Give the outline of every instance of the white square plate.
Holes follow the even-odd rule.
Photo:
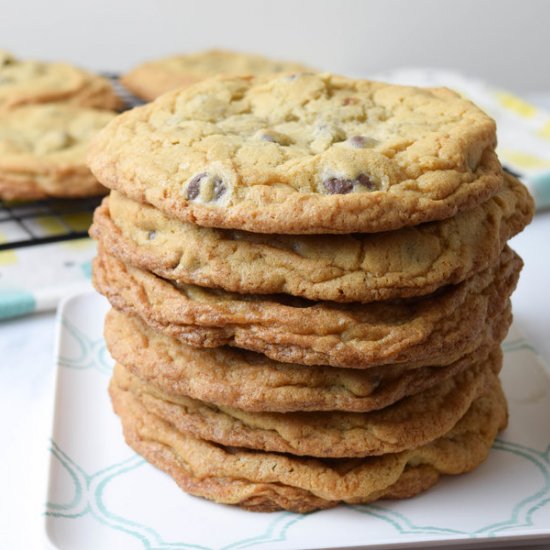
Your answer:
[[[102,339],[103,318],[109,306],[104,299],[92,292],[73,296],[61,306],[58,317],[57,382],[45,527],[48,544],[54,548],[69,550],[200,550],[348,548],[378,548],[429,547],[437,544],[473,546],[550,541],[550,379],[545,368],[530,345],[513,329],[504,345],[505,361],[502,378],[510,406],[510,426],[499,436],[488,460],[471,474],[443,479],[430,491],[412,499],[401,501],[383,501],[363,506],[341,506],[336,509],[303,515],[288,513],[251,513],[233,507],[216,504],[184,494],[170,478],[148,464],[124,444],[118,418],[113,413],[106,393],[112,362]]]

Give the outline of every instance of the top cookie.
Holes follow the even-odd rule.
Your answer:
[[[17,106],[29,104],[57,102],[69,103],[76,106],[116,110],[123,106],[121,99],[116,95],[113,88],[107,79],[101,77],[65,63],[50,63],[17,59],[6,51],[0,50],[0,110],[10,109]]]
[[[259,55],[234,52],[222,50],[210,50],[191,54],[173,56],[144,63],[138,66],[122,77],[121,82],[135,95],[148,101],[152,100],[166,92],[179,87],[189,86],[207,78],[220,75],[240,75],[249,74],[254,75],[309,70],[304,66],[297,63],[276,61]]]
[[[186,89],[170,92],[149,105],[124,113],[105,128],[92,143],[89,156],[90,167],[101,182],[137,201],[150,203],[171,216],[205,226],[240,229],[261,233],[303,234],[377,232],[450,217],[462,210],[472,208],[497,192],[504,180],[495,151],[495,123],[475,106],[447,89],[419,89],[323,74],[298,74],[273,77],[223,77],[206,80]]]

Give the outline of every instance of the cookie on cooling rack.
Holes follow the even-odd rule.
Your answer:
[[[309,70],[304,66],[298,63],[273,60],[260,55],[235,52],[224,50],[209,50],[190,54],[172,56],[143,63],[139,65],[123,76],[121,80],[124,86],[138,97],[147,100],[152,100],[166,92],[173,89],[190,85],[210,77],[223,74],[240,75],[250,74],[254,75]]]
[[[92,136],[115,117],[116,113],[109,111],[103,111],[58,103],[23,106],[8,110],[0,111],[0,200],[34,200],[52,197],[82,197],[104,194],[106,190],[91,173],[85,162],[86,150]]]
[[[30,60],[20,60],[4,50],[0,50],[0,111],[23,105],[56,102],[68,103],[75,106],[114,110],[122,108],[124,104],[116,94],[111,84],[107,79],[66,63],[56,62],[46,62]]]

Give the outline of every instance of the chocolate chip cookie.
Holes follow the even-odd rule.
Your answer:
[[[115,411],[120,417],[127,443],[151,463],[172,476],[181,488],[191,494],[257,511],[271,511],[281,509],[303,512],[332,507],[342,502],[365,503],[381,498],[407,498],[433,486],[442,474],[455,475],[470,471],[484,461],[499,430],[505,427],[507,420],[506,403],[497,379],[493,377],[487,394],[475,400],[466,414],[447,434],[425,445],[398,453],[386,454],[378,457],[358,458],[324,459],[258,451],[216,444],[197,438],[146,409],[132,393],[112,386],[111,395]]]
[[[60,104],[29,105],[8,110],[0,111],[0,200],[26,200],[50,197],[79,197],[102,194],[107,191],[96,179],[90,171],[85,162],[86,150],[92,136],[116,116],[113,112],[72,106]]]
[[[107,347],[113,358],[130,372],[162,394],[170,396],[186,396],[217,405],[231,407],[251,412],[333,411],[368,412],[389,406],[405,397],[425,391],[474,366],[487,361],[507,331],[510,321],[509,312],[501,316],[491,338],[471,353],[446,366],[436,365],[411,369],[406,365],[385,365],[368,369],[351,369],[322,366],[307,366],[276,362],[263,355],[234,348],[199,349],[188,346],[166,334],[151,329],[136,317],[131,317],[112,309],[105,320],[105,336]],[[497,356],[496,367],[500,365]]]
[[[482,362],[476,363],[464,371],[425,391],[406,398],[378,411],[366,413],[340,412],[249,412],[231,407],[216,405],[185,396],[165,393],[134,375],[121,365],[116,365],[111,385],[115,391],[130,392],[146,410],[182,431],[201,439],[228,446],[274,452],[330,458],[377,456],[418,447],[446,434],[464,416],[474,400],[486,393],[488,386],[493,386],[502,361],[502,354],[498,351]]]
[[[512,176],[506,176],[505,186],[496,196],[475,208],[448,219],[390,232],[372,234],[297,236],[255,234],[241,231],[206,228],[172,219],[153,207],[135,202],[114,191],[95,214],[91,235],[100,240],[106,252],[128,263],[180,284],[191,284],[248,294],[265,294],[283,293],[314,300],[330,300],[340,302],[364,302],[428,294],[445,285],[458,283],[493,264],[498,258],[507,240],[520,231],[530,222],[533,214],[533,202],[525,187]]]
[[[322,74],[295,73],[273,77],[222,77],[205,80],[183,90],[169,92],[152,103],[120,115],[99,134],[90,148],[89,161],[92,171],[103,184],[139,202],[149,203],[170,216],[199,225],[273,234],[302,234],[372,232],[391,230],[449,217],[480,204],[498,192],[505,180],[494,150],[496,142],[495,123],[475,106],[447,89],[418,89]]]
[[[173,56],[143,63],[139,65],[123,76],[121,80],[125,87],[137,96],[146,100],[152,100],[164,93],[175,88],[186,87],[210,77],[220,75],[258,75],[285,72],[303,72],[309,69],[298,63],[278,61],[270,59],[260,55],[235,52],[224,50],[208,50],[190,54]]]
[[[94,264],[94,283],[98,291],[105,295],[114,307],[140,318],[151,327],[169,334],[187,344],[199,347],[213,347],[229,345],[260,352],[277,361],[310,365],[314,364],[353,368],[370,368],[378,365],[406,363],[412,367],[449,364],[477,348],[490,338],[502,315],[508,316],[509,297],[515,287],[522,262],[508,247],[503,253],[499,263],[455,286],[449,287],[424,298],[366,304],[337,304],[326,302],[310,302],[286,296],[263,296],[240,295],[188,285],[176,286],[150,273],[128,265],[100,250]]]
[[[25,60],[20,60],[4,50],[0,50],[0,111],[23,105],[32,104],[58,102],[67,103],[75,106],[113,110],[121,109],[123,104],[108,80],[104,78],[66,63]]]

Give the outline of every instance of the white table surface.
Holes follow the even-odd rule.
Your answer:
[[[43,514],[47,474],[48,442],[53,394],[54,370],[53,362],[55,315],[51,313],[0,322],[0,549],[19,550],[31,550],[43,548]],[[510,243],[524,259],[525,265],[517,290],[513,297],[515,321],[550,365],[550,211],[537,214],[531,226]],[[550,548],[549,542],[541,548]]]

